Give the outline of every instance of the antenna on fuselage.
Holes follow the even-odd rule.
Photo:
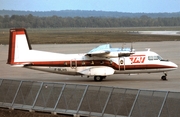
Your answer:
[[[131,53],[133,49],[133,44],[131,42]]]
[[[150,48],[144,48],[148,51],[150,51]]]
[[[135,52],[135,49],[133,47],[133,42],[131,42],[131,50],[130,48],[131,52]]]

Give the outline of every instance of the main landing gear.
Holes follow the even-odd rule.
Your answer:
[[[165,74],[160,78],[163,80],[167,80],[166,76],[167,78],[167,73],[163,73]]]
[[[106,76],[94,76],[94,81],[98,81],[99,82],[106,78]]]

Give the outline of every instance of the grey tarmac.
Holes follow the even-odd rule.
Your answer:
[[[93,78],[92,77],[88,78],[84,76],[83,77],[79,76],[72,76],[56,74],[39,71],[32,70],[23,68],[11,67],[10,65],[6,64],[8,53],[8,45],[0,45],[0,79],[5,79],[24,80],[52,82],[60,82],[74,84],[84,84],[91,85],[106,86],[110,87],[129,88],[133,89],[150,90],[171,91],[180,92],[180,71],[178,67],[178,69],[174,71],[168,72],[167,81],[162,81],[160,77],[164,74],[162,73],[149,74],[127,75],[123,75],[117,74],[112,76],[108,76],[106,79],[101,82],[95,82]],[[157,53],[165,59],[167,59],[175,63],[179,66],[180,66],[180,41],[164,41],[160,42],[137,42],[133,43],[133,47],[137,51],[142,51],[146,49],[144,48],[151,48],[151,51],[153,51]],[[32,48],[36,50],[40,50],[45,51],[63,53],[85,53],[89,51],[100,44],[101,43],[98,43],[94,44],[46,44],[32,45]],[[131,43],[109,43],[114,47],[131,47]]]

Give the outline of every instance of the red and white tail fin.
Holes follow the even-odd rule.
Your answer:
[[[22,29],[10,29],[9,44],[9,52],[8,57],[7,64],[16,65],[22,64],[21,63],[20,58],[21,58],[26,55],[27,55],[28,51],[30,51],[32,49],[28,39],[28,37],[25,29],[21,28]]]

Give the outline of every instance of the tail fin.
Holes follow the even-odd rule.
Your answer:
[[[7,64],[16,65],[18,65],[20,61],[17,60],[22,56],[23,56],[23,54],[32,49],[28,39],[28,37],[25,29],[21,28],[19,29],[10,29],[9,44],[9,52],[8,57]]]

